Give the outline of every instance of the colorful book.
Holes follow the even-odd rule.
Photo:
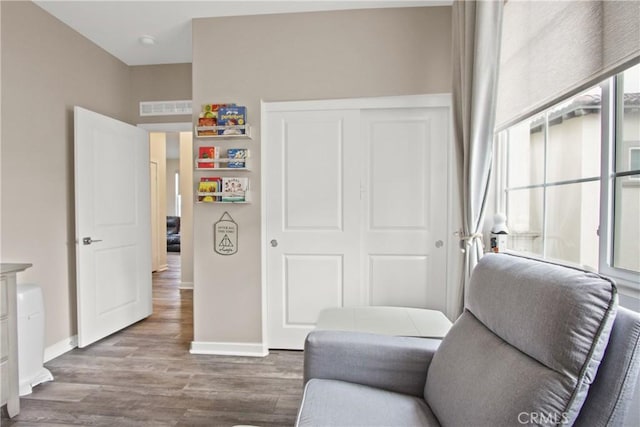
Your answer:
[[[222,177],[222,196],[221,201],[226,202],[241,202],[246,201],[246,192],[248,188],[248,178],[244,177]]]
[[[216,129],[215,131],[215,126],[217,126],[217,113],[216,111],[215,116],[211,117],[199,117],[198,122],[198,127],[210,127],[213,129],[198,129],[198,136],[218,135]]]
[[[215,127],[218,126],[218,112],[220,108],[233,106],[236,104],[203,104],[201,113],[199,115],[198,123],[198,127],[214,127],[213,129],[198,129],[198,136],[202,136],[217,135],[218,133]]]
[[[229,148],[227,151],[227,156],[229,160],[228,165],[229,168],[245,168],[246,162],[245,164],[245,159],[248,158],[248,149],[242,148]]]
[[[199,148],[198,155],[198,160],[207,159],[219,159],[219,148],[214,146],[204,146]],[[214,162],[207,162],[197,161],[197,168],[216,168],[217,164]]]
[[[221,107],[218,111],[218,127],[219,125],[218,134],[221,135],[238,135],[245,134],[246,116],[246,108],[243,106],[234,106],[230,107]]]
[[[201,117],[217,117],[217,113],[221,107],[232,107],[236,105],[233,103],[228,103],[226,104],[203,104],[202,106],[202,110],[200,116]]]
[[[200,179],[198,190],[198,201],[205,203],[212,203],[216,201],[219,201],[220,197],[213,194],[202,194],[205,193],[220,193],[220,188],[221,178],[217,177],[204,177]]]

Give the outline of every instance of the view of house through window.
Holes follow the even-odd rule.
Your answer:
[[[498,139],[506,151],[505,164],[506,185],[502,194],[510,231],[509,249],[532,253],[545,258],[566,261],[598,270],[604,257],[611,256],[606,263],[612,267],[636,272],[640,270],[640,65],[636,65],[623,73],[578,95],[557,104],[542,113],[522,121],[502,131]],[[611,209],[601,210],[601,185],[609,185],[602,177],[612,177]],[[600,232],[603,221],[610,225],[606,228],[612,231],[611,255],[603,252]],[[603,102],[606,98],[615,102],[615,118],[603,113]],[[612,162],[602,161],[603,149],[614,153]],[[610,218],[601,218],[601,212],[611,212]]]

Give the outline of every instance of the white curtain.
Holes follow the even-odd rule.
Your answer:
[[[453,5],[452,15],[453,33],[453,93],[454,125],[458,174],[460,186],[462,213],[462,224],[461,249],[464,251],[459,310],[462,311],[471,272],[483,254],[482,237],[481,231],[489,184],[492,160],[492,148],[495,119],[497,84],[501,35],[503,4],[502,0],[466,1],[456,0]]]

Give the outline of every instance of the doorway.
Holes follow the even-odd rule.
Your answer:
[[[192,186],[193,172],[193,136],[191,123],[161,123],[157,124],[138,124],[150,133],[151,152],[153,152],[154,145],[158,146],[156,158],[149,161],[159,163],[162,171],[158,191],[160,195],[154,204],[159,207],[155,216],[151,218],[151,223],[158,225],[152,228],[156,230],[158,240],[156,247],[161,254],[158,271],[164,270],[168,268],[179,269],[179,288],[184,289],[193,289],[193,190]],[[178,229],[179,235],[169,238],[167,232]],[[180,226],[175,227],[175,222],[169,222],[168,217],[176,218]]]

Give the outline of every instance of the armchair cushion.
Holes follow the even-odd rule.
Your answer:
[[[617,308],[617,295],[615,287],[611,281],[596,274],[521,257],[494,254],[485,257],[474,272],[467,302],[467,309],[490,330],[511,345],[553,370],[577,374],[585,367],[589,378],[593,379],[594,370],[586,366],[594,352],[596,357],[592,359],[597,367],[606,346]]]
[[[437,361],[429,370],[425,392],[426,399],[433,408],[434,412],[443,425],[465,426],[504,425],[518,425],[518,417],[520,413],[542,412],[561,416],[563,409],[558,409],[543,399],[557,393],[568,399],[568,393],[557,386],[562,380],[562,375],[547,369],[532,358],[525,356],[482,325],[470,312],[466,311],[456,322],[443,342],[432,363]]]
[[[549,263],[501,254],[485,255],[474,270],[465,311],[444,339],[430,366],[425,389],[425,397],[437,418],[445,425],[515,425],[525,416],[544,417],[554,423],[574,423],[603,355],[615,316],[617,296],[614,284],[597,275],[554,265]]]
[[[440,425],[423,399],[421,398],[341,381],[332,380],[312,379],[306,385],[301,408],[298,415],[297,426],[348,426],[353,427],[360,426],[364,427],[385,426],[436,426]]]
[[[313,331],[306,338],[304,356],[304,377],[305,383],[313,378],[338,380],[380,388],[386,390],[422,397],[429,364],[441,341],[437,339],[427,339],[407,337],[395,337],[368,333],[341,331]]]
[[[603,360],[595,380],[590,389],[588,396],[577,420],[576,425],[602,426],[628,425],[632,423],[625,419],[634,399],[634,388],[638,388],[638,376],[640,372],[640,314],[619,306],[609,341]]]

